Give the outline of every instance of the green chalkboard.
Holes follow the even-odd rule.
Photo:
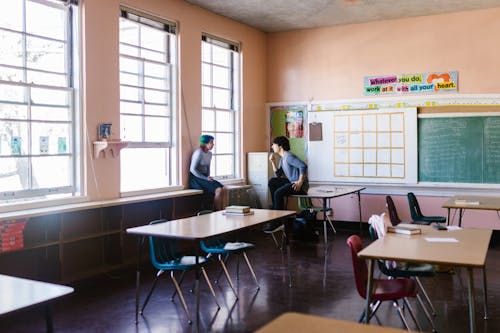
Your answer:
[[[494,116],[476,116],[472,117],[444,117],[418,118],[418,167],[419,181],[424,182],[480,183],[500,183],[500,117]]]

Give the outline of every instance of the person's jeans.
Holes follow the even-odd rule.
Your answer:
[[[273,205],[271,209],[280,210],[284,210],[284,199],[288,196],[294,194],[301,194],[305,192],[301,191],[295,191],[292,186],[293,184],[285,178],[279,178],[275,177],[270,179],[268,185],[271,195]]]

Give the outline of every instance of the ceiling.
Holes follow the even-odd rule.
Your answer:
[[[413,17],[497,7],[500,7],[500,0],[184,0],[189,3],[243,23],[265,32],[274,32],[367,22],[408,17]]]

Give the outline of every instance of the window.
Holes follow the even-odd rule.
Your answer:
[[[239,151],[239,46],[231,42],[221,40],[204,34],[202,38],[202,134],[209,134],[215,137],[215,146],[213,150],[213,155],[211,169],[211,176],[221,179],[236,178],[240,176]]]
[[[175,47],[176,43],[175,32],[176,28],[175,23],[166,21],[149,15],[136,12],[130,9],[122,9],[120,21],[120,103],[121,139],[130,142],[127,148],[121,151],[121,192],[135,192],[148,191],[177,185],[175,150],[174,152],[175,125],[174,112],[176,104],[175,83]]]
[[[75,60],[76,33],[77,11],[76,1],[36,0],[10,0],[0,2],[0,203],[16,202],[20,199],[40,200],[77,194],[79,186],[79,159],[75,152],[79,138],[74,126],[78,120],[76,86],[78,74],[71,71],[76,67]]]

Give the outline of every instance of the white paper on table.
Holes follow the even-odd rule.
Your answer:
[[[450,231],[452,231],[461,230],[462,228],[458,226],[447,226],[447,230]]]
[[[426,237],[425,240],[429,242],[437,242],[454,243],[459,242],[456,238],[448,237]]]

